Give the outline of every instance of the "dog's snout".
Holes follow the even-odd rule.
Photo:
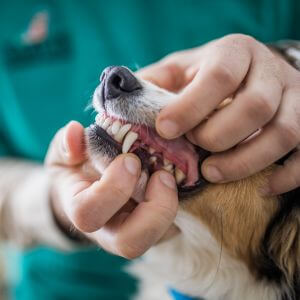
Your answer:
[[[120,97],[118,96],[126,95],[142,88],[138,80],[128,69],[124,67],[117,66],[115,67],[109,67],[104,70],[101,76],[103,93],[102,96],[104,101],[114,99]]]

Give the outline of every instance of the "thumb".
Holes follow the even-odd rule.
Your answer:
[[[86,158],[85,155],[84,130],[83,126],[79,123],[75,121],[70,121],[66,126],[62,128],[57,132],[50,145],[45,161],[46,165],[55,165],[74,166],[84,162]]]

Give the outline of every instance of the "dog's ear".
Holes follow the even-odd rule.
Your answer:
[[[280,207],[277,214],[269,225],[263,242],[264,264],[268,273],[267,277],[281,286],[283,300],[284,299],[300,299],[300,188],[278,199],[280,202]]]

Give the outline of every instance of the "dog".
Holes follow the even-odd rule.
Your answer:
[[[177,293],[194,299],[219,300],[291,300],[300,299],[300,203],[297,199],[300,194],[298,190],[284,196],[272,196],[264,197],[257,191],[266,181],[274,166],[269,167],[249,178],[227,184],[209,184],[201,175],[201,163],[210,153],[193,145],[183,137],[168,141],[158,136],[155,130],[155,120],[160,110],[174,100],[174,94],[138,77],[126,67],[114,66],[105,69],[100,77],[101,82],[94,92],[93,105],[97,113],[94,123],[86,131],[88,153],[97,169],[101,173],[119,153],[134,152],[142,161],[142,173],[133,197],[136,201],[142,201],[147,181],[153,171],[163,169],[173,174],[177,182],[180,206],[175,222],[180,231],[178,235],[155,246],[148,250],[141,260],[135,261],[128,270],[140,279],[139,291],[135,299],[144,300],[156,300],[173,299],[171,294]]]

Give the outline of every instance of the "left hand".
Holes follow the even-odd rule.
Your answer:
[[[206,159],[202,166],[203,175],[211,182],[226,182],[241,179],[262,170],[276,161],[295,148],[295,151],[284,164],[275,171],[270,178],[268,186],[264,187],[264,194],[278,194],[297,188],[300,184],[300,72],[288,64],[280,55],[273,52],[264,45],[251,37],[239,34],[233,34],[212,42],[202,47],[175,53],[168,56],[159,62],[139,71],[140,76],[162,87],[176,92],[180,91],[173,103],[162,110],[157,120],[156,127],[158,132],[165,138],[174,138],[186,133],[190,141],[216,154]],[[228,97],[233,97],[232,103],[217,111],[207,119],[220,103]],[[260,128],[260,133],[245,141],[250,136],[254,134]]]

